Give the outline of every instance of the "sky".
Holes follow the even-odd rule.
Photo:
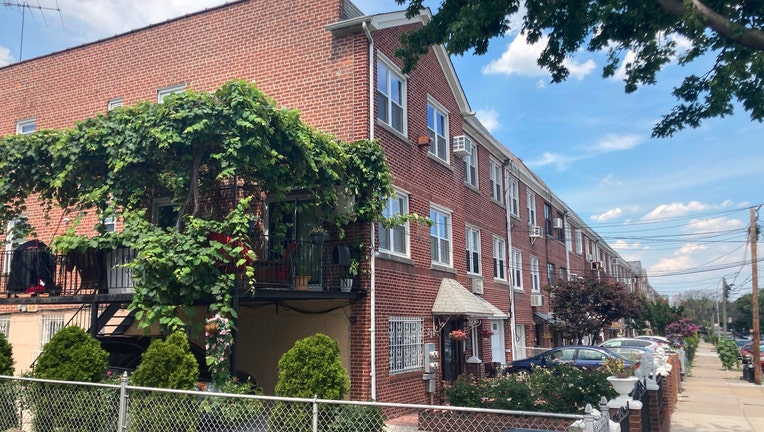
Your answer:
[[[639,260],[647,271],[650,284],[658,293],[674,299],[682,295],[720,295],[722,278],[732,285],[732,298],[751,292],[751,252],[748,240],[749,209],[764,204],[764,124],[753,122],[741,108],[728,118],[707,120],[699,128],[681,131],[669,139],[651,139],[651,127],[676,104],[671,91],[687,74],[704,74],[710,64],[707,60],[684,66],[669,64],[658,76],[658,83],[626,95],[621,78],[602,79],[601,70],[606,57],[600,53],[578,52],[568,63],[572,75],[563,84],[551,84],[550,75],[536,66],[535,56],[543,47],[528,44],[520,33],[514,32],[492,40],[485,56],[465,55],[451,58],[472,109],[491,133],[540,177],[553,191],[626,260]],[[36,57],[225,3],[221,0],[16,0],[0,4],[0,66]],[[366,15],[403,10],[392,0],[353,0]],[[428,1],[424,2],[435,14],[441,1]],[[25,24],[21,46],[21,19]]]

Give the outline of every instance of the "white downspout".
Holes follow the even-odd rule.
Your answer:
[[[509,192],[510,182],[509,174],[507,166],[512,160],[507,160],[503,165],[505,189],[505,200],[506,232],[508,249],[506,262],[507,272],[507,279],[509,283],[510,317],[511,337],[511,354],[513,361],[515,358],[516,348],[516,322],[515,305],[514,286],[511,278],[514,276],[513,267],[510,263],[513,258],[512,253],[511,221],[510,200]]]
[[[572,228],[568,224],[568,220],[569,212],[566,210],[563,215],[564,227],[565,233],[564,237],[566,260],[567,276],[569,281],[571,279],[570,276],[571,272],[570,263],[570,254],[572,252],[567,249],[573,243],[568,243],[567,232],[570,232],[571,242],[574,234]]]
[[[370,365],[371,391],[370,399],[376,402],[376,325],[375,270],[375,224],[371,222],[370,235],[370,296],[370,326],[369,330],[370,334],[371,361]],[[374,116],[374,43],[370,30],[368,29],[367,22],[363,21],[362,26],[363,30],[369,42],[369,115],[369,139],[374,141],[375,137],[374,130],[375,125]]]

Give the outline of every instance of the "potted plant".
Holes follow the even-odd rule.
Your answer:
[[[634,374],[634,367],[626,365],[622,359],[616,357],[612,357],[605,360],[601,366],[600,370],[608,374],[607,380],[619,395],[616,399],[616,401],[624,402],[630,400],[629,394],[633,389],[635,384],[638,379]]]
[[[311,242],[315,244],[322,244],[328,240],[329,236],[328,231],[324,228],[319,225],[314,227],[310,230],[309,234],[311,238]]]
[[[340,287],[342,292],[350,292],[352,288],[354,278],[358,275],[359,270],[360,266],[360,261],[356,258],[351,258],[350,263],[345,270],[342,277],[340,281]]]
[[[463,341],[467,339],[467,334],[464,330],[458,329],[454,330],[449,333],[449,338],[456,341]]]

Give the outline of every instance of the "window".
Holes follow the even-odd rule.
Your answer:
[[[543,205],[544,214],[545,228],[545,233],[548,237],[552,237],[552,221],[551,217],[552,209],[550,204],[545,202]]]
[[[63,328],[64,324],[64,318],[63,314],[56,314],[52,315],[42,315],[40,338],[40,349],[42,350],[44,347],[57,332]]]
[[[477,171],[478,163],[477,159],[478,155],[477,147],[475,144],[471,144],[469,148],[470,154],[464,157],[465,167],[465,182],[471,186],[477,188],[479,187],[478,182],[478,169]]]
[[[576,237],[576,253],[580,256],[583,252],[582,232],[580,229],[576,229],[575,231]]]
[[[519,185],[518,181],[514,179],[509,179],[509,185],[510,191],[509,189],[510,210],[511,214],[519,218],[520,217],[519,210]]]
[[[116,218],[112,217],[107,217],[103,219],[103,223],[105,231],[111,233],[115,232],[116,222]]]
[[[177,93],[183,92],[185,89],[185,85],[177,85],[164,88],[157,91],[157,103],[163,103],[166,98],[171,95]]]
[[[548,262],[547,266],[547,270],[548,284],[550,285],[554,285],[555,283],[555,268],[554,264]]]
[[[564,282],[565,281],[569,280],[567,270],[566,268],[561,267],[559,270],[560,280]]]
[[[466,243],[467,273],[477,274],[481,274],[480,267],[481,254],[480,251],[480,232],[478,229],[471,227],[466,227]]]
[[[504,203],[503,202],[502,175],[501,174],[502,171],[501,166],[498,162],[493,159],[489,161],[490,182],[491,192],[491,198],[496,201]]]
[[[391,127],[402,134],[405,134],[404,122],[405,116],[405,82],[401,75],[396,72],[384,61],[378,59],[377,66],[377,83],[376,92],[377,102],[377,119]]]
[[[389,317],[389,368],[390,374],[421,370],[423,366],[424,349],[423,344],[423,319],[414,317]]]
[[[0,334],[3,334],[6,340],[10,339],[9,338],[10,332],[10,318],[9,314],[4,316],[0,316]]]
[[[451,215],[441,210],[435,209],[430,209],[430,219],[434,222],[430,229],[431,251],[431,257],[432,263],[451,266]]]
[[[448,118],[445,110],[437,108],[431,101],[427,106],[427,121],[428,135],[430,139],[430,143],[429,152],[438,158],[448,163],[450,160],[450,149],[448,143]]]
[[[531,286],[532,292],[540,292],[540,281],[539,262],[538,258],[534,256],[531,256],[530,261]]]
[[[16,133],[20,135],[24,135],[33,133],[36,129],[36,119],[29,119],[27,120],[18,121],[16,125]]]
[[[563,214],[559,213],[557,213],[557,219],[561,220],[563,225],[563,229],[558,229],[557,232],[557,237],[558,241],[562,242],[566,242],[566,236],[567,228]]]
[[[493,240],[493,255],[494,277],[497,279],[506,280],[505,268],[506,264],[506,260],[505,255],[506,253],[505,242],[502,238],[494,237]]]
[[[536,209],[535,194],[529,188],[527,191],[527,203],[528,221],[529,225],[537,225],[536,220]]]
[[[121,107],[123,106],[123,102],[122,98],[114,98],[116,99],[112,99],[107,102],[107,110],[110,111],[116,108]]]
[[[570,226],[566,224],[564,230],[566,249],[568,253],[572,252],[571,226],[570,228]]]
[[[381,223],[378,225],[379,235],[379,250],[401,255],[408,255],[408,249],[407,245],[409,225],[407,221],[405,224],[393,227],[384,227]],[[383,214],[384,218],[390,218],[397,215],[404,215],[408,214],[408,196],[397,191],[393,197],[388,198]]]
[[[170,198],[156,198],[152,204],[152,223],[162,228],[174,227],[176,223],[178,215],[178,209],[176,209]]]
[[[521,251],[516,249],[512,249],[512,283],[513,287],[518,289],[522,289],[522,255]]]
[[[9,274],[11,267],[11,259],[15,248],[23,242],[26,236],[26,229],[29,228],[26,217],[20,217],[9,221],[6,227],[5,244],[2,270],[3,274]]]

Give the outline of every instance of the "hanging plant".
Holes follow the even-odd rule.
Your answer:
[[[204,327],[206,340],[206,363],[209,369],[214,385],[219,386],[226,382],[230,377],[230,358],[233,341],[233,326],[231,320],[217,314],[213,317],[207,319]]]

